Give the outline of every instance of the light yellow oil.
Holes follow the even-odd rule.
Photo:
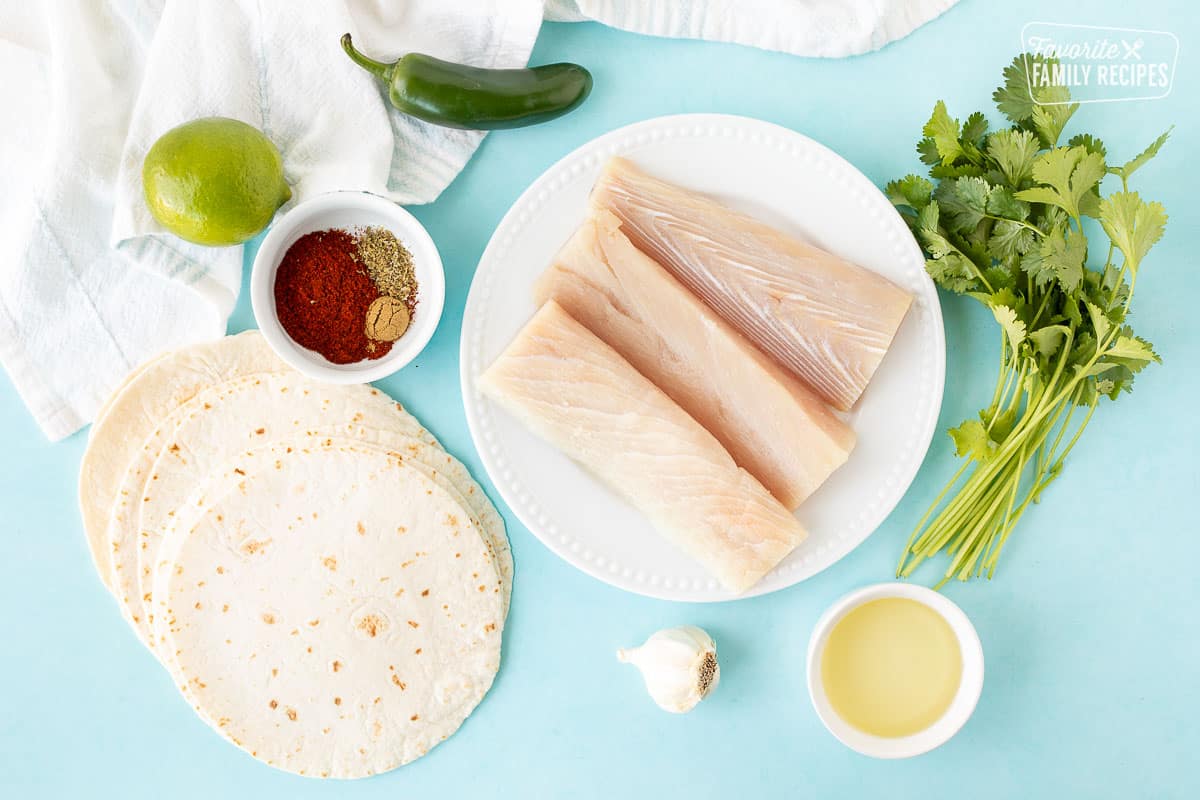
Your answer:
[[[961,682],[962,654],[953,630],[940,614],[923,604],[907,598],[886,598],[870,601],[850,611],[832,628],[819,667],[825,692],[834,710],[846,722],[864,732],[882,737],[904,737],[927,729],[946,712]]]

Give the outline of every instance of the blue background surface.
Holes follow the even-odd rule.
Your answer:
[[[889,578],[909,529],[953,469],[949,439],[939,433],[906,499],[868,542],[823,575],[772,596],[719,605],[677,605],[622,593],[567,567],[508,516],[518,570],[503,666],[492,692],[458,734],[425,758],[389,775],[351,784],[310,781],[267,769],[224,742],[195,717],[148,652],[139,645],[95,575],[80,528],[74,490],[84,434],[53,446],[44,441],[4,377],[0,389],[0,796],[139,798],[613,797],[1158,798],[1200,796],[1200,622],[1200,540],[1192,510],[1200,485],[1197,463],[1200,336],[1193,315],[1200,288],[1196,157],[1200,77],[1194,57],[1199,25],[1191,2],[993,3],[969,0],[912,36],[871,55],[840,61],[808,60],[725,45],[648,39],[592,25],[546,25],[534,61],[576,60],[594,70],[597,88],[584,108],[545,127],[490,135],[466,170],[435,204],[415,210],[442,250],[449,279],[446,315],[432,344],[416,364],[382,383],[480,475],[459,399],[458,336],[467,286],[491,231],[524,186],[571,149],[616,126],[663,114],[712,110],[759,117],[797,129],[838,151],[878,184],[918,167],[912,146],[936,99],[944,98],[955,116],[992,108],[990,93],[1017,48],[1023,23],[1039,20],[1171,30],[1182,40],[1174,93],[1162,101],[1084,106],[1070,128],[1103,136],[1115,161],[1132,156],[1173,122],[1177,132],[1160,157],[1136,176],[1137,188],[1164,203],[1172,218],[1166,237],[1144,265],[1133,320],[1166,361],[1140,376],[1136,393],[1101,409],[1063,475],[1010,541],[995,581],[947,588],[977,624],[987,657],[987,678],[978,710],[958,737],[932,754],[898,763],[869,760],[841,746],[821,728],[804,691],[803,653],[810,628],[824,608],[847,590]],[[717,693],[686,718],[667,715],[650,704],[634,669],[617,664],[612,652],[664,626],[686,622],[707,627],[719,641],[723,678]],[[994,378],[995,324],[963,300],[944,297],[949,379],[939,428],[954,425],[986,403]],[[230,331],[252,326],[248,297],[243,292]]]

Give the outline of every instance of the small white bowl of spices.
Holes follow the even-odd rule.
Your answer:
[[[284,361],[311,378],[332,383],[366,383],[386,377],[413,361],[433,337],[443,310],[445,286],[444,269],[435,244],[419,221],[403,208],[379,196],[357,191],[338,191],[303,202],[275,222],[261,244],[253,265],[250,289],[254,315],[265,340]]]

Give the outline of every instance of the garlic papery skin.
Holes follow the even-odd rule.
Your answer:
[[[655,633],[640,647],[617,650],[618,661],[632,664],[639,669],[651,697],[658,706],[671,713],[687,713],[718,686],[720,674],[715,642],[703,629],[687,625],[661,630]]]

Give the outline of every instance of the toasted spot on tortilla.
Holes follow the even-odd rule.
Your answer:
[[[261,616],[263,622],[269,625],[273,625],[276,621],[276,617],[272,614],[268,612],[264,612]]]
[[[335,557],[331,556],[326,556],[322,561],[324,566],[331,571],[337,571],[337,561]]]
[[[355,622],[355,626],[361,633],[370,638],[374,638],[385,630],[387,626],[387,621],[380,615],[373,613],[366,613]]]
[[[272,543],[273,539],[268,538],[263,540],[259,540],[249,539],[242,543],[239,549],[247,555],[254,555],[265,549],[268,545]]]

